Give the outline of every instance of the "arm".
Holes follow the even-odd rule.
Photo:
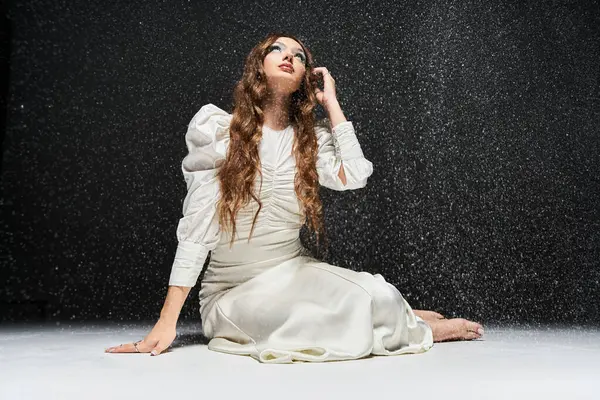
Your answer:
[[[149,334],[139,342],[123,344],[105,349],[106,353],[149,353],[153,356],[159,355],[170,346],[176,336],[176,326],[179,315],[183,305],[192,287],[169,286],[166,298],[158,320]]]
[[[159,355],[169,347],[176,337],[176,327],[180,312],[187,297],[192,287],[174,286],[169,286],[166,298],[160,314],[160,318],[154,326],[150,333],[142,340],[135,344],[131,343],[106,349],[106,352],[114,353],[119,353],[123,352],[130,353],[136,352],[149,353],[153,356]]]
[[[182,162],[182,170],[187,188],[187,194],[183,203],[183,215],[179,222],[176,233],[178,245],[171,271],[167,293],[158,321],[150,332],[144,339],[137,342],[109,348],[106,352],[140,352],[158,355],[168,348],[176,337],[176,326],[183,305],[199,276],[209,251],[217,246],[220,235],[220,229],[216,212],[216,201],[218,194],[217,164],[225,158],[227,144],[230,115],[210,103],[201,108],[189,124],[186,139],[188,154]]]
[[[160,320],[163,320],[167,324],[175,326],[177,322],[182,308],[188,295],[191,290],[191,287],[175,286],[169,286],[168,289],[167,295],[160,314]]]
[[[347,121],[337,99],[335,101],[328,103],[327,108],[326,108],[329,118],[331,122],[331,130],[340,123]],[[346,175],[345,175],[343,162],[342,161],[338,175],[344,186],[346,186],[347,182]]]
[[[317,168],[320,184],[334,190],[350,190],[364,187],[368,178],[372,173],[373,167],[371,162],[365,158],[355,134],[353,125],[346,118],[337,99],[334,80],[325,67],[315,67],[314,74],[323,74],[324,89],[315,88],[315,93],[317,100],[328,113],[329,126],[325,128],[321,125],[316,128],[316,133],[319,145]]]

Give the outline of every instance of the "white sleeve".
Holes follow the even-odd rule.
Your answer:
[[[365,187],[368,179],[373,173],[373,166],[371,162],[364,157],[361,147],[355,134],[355,130],[351,121],[343,121],[331,129],[329,119],[324,119],[317,122],[315,126],[315,131],[318,142],[318,147],[317,170],[319,177],[319,181],[321,185],[331,189],[340,191],[357,189]],[[344,167],[344,171],[347,183],[344,185],[338,175],[342,162]]]
[[[214,249],[219,242],[220,230],[216,205],[219,195],[219,184],[216,174],[225,158],[229,139],[229,125],[232,115],[211,104],[207,104],[196,113],[189,124],[185,139],[188,151],[187,156],[183,159],[181,168],[187,187],[187,193],[183,203],[183,216],[179,221],[176,233],[178,245],[168,285],[190,287],[195,286],[209,251]]]

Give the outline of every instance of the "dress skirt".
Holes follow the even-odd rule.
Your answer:
[[[206,335],[210,338],[209,349],[226,353],[250,356],[263,363],[320,362],[357,359],[372,355],[395,355],[425,352],[433,346],[432,330],[420,317],[416,316],[400,292],[380,275],[354,271],[325,263],[304,255],[298,255],[273,267],[236,286],[213,295],[211,301],[204,300],[202,309],[203,327]]]

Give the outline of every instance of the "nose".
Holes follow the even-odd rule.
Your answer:
[[[287,50],[284,53],[283,61],[284,60],[286,60],[293,64],[293,53],[291,51]]]

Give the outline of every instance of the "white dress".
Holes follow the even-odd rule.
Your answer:
[[[291,126],[282,131],[275,131],[264,125],[260,153],[263,181],[260,197],[263,204],[250,243],[248,238],[257,203],[250,203],[238,213],[236,238],[233,247],[229,248],[230,234],[219,226],[216,204],[219,194],[219,183],[215,174],[224,160],[229,141],[229,125],[232,115],[212,104],[207,104],[200,109],[190,122],[185,138],[189,153],[181,164],[188,191],[183,206],[183,215],[177,229],[178,246],[170,278],[169,285],[192,287],[196,284],[209,251],[213,253],[201,284],[200,309],[204,334],[210,339],[209,349],[227,353],[250,356],[263,363],[283,363],[356,359],[371,355],[394,355],[425,352],[433,346],[432,329],[414,313],[399,291],[379,274],[357,272],[325,263],[313,258],[300,242],[301,208],[294,190],[295,159],[292,154],[293,130]],[[315,124],[319,147],[317,167],[320,184],[334,190],[349,190],[363,188],[372,172],[372,163],[365,158],[355,134],[352,122],[346,120],[332,129],[326,119]],[[347,181],[345,187],[337,175],[342,161]]]

